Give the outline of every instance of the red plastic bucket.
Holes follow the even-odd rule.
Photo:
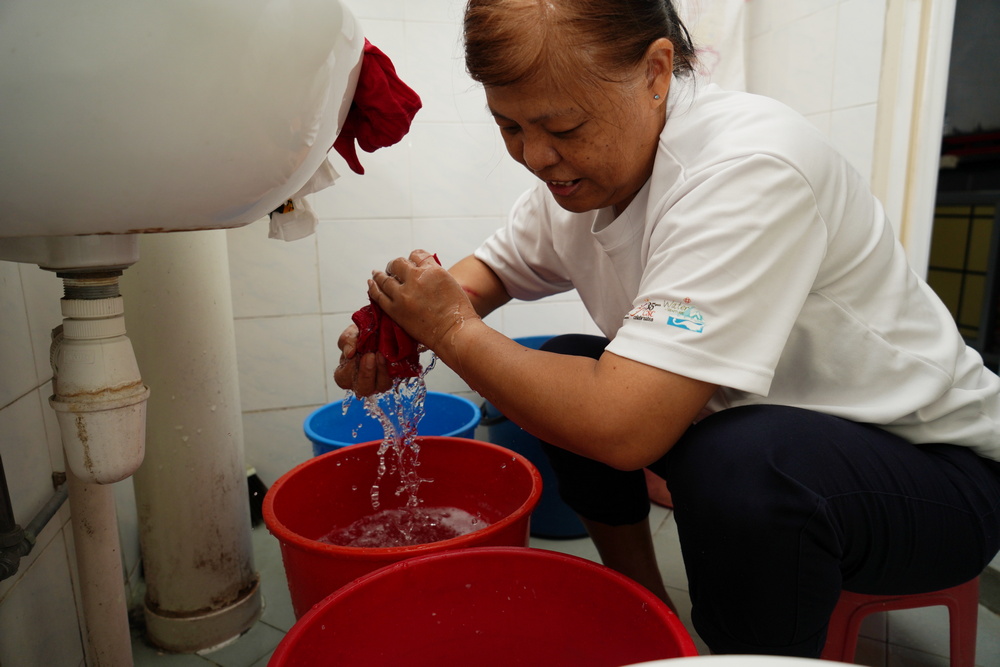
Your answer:
[[[274,652],[269,667],[314,667],[325,665],[377,667],[465,665],[508,667],[515,665],[543,665],[547,667],[609,667],[667,658],[698,655],[693,641],[675,614],[649,591],[615,571],[579,557],[524,547],[490,547],[438,553],[410,559],[378,570],[334,592],[293,626]]]
[[[373,513],[371,493],[378,465],[378,441],[341,448],[307,461],[285,474],[270,489],[264,498],[263,513],[267,528],[279,541],[294,612],[300,618],[327,595],[363,575],[387,565],[411,557],[451,549],[478,546],[527,546],[530,516],[542,493],[541,475],[526,458],[503,447],[471,439],[429,436],[420,438],[419,477],[434,480],[420,485],[419,496],[426,507],[454,507],[480,517],[489,525],[466,535],[431,543],[391,548],[364,548],[339,546],[317,541],[336,527],[343,527]],[[380,510],[402,507],[407,497],[393,494],[399,478],[389,470],[380,482]]]

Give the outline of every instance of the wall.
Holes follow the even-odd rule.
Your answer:
[[[35,266],[0,262],[0,449],[16,521],[24,527],[52,494],[51,471],[65,469],[54,415],[47,402],[51,392],[51,372],[48,366],[48,342],[50,330],[61,322],[58,299],[61,295],[59,279]],[[69,524],[69,508],[65,505],[43,531],[30,555],[22,560],[17,575],[0,583],[0,665],[62,664],[69,665],[81,664],[83,659],[72,570],[72,534]]]
[[[884,0],[752,0],[750,16],[748,91],[779,99],[803,114],[822,130],[859,171],[870,180],[874,147],[876,110],[886,5]]]
[[[531,176],[507,157],[478,90],[463,73],[459,35],[460,0],[349,0],[368,37],[394,61],[402,78],[420,93],[425,103],[410,134],[399,145],[361,156],[367,175],[356,176],[335,156],[341,180],[312,200],[322,220],[317,235],[289,243],[267,239],[266,221],[228,232],[247,458],[267,484],[311,453],[300,427],[308,412],[344,394],[331,382],[338,355],[336,341],[353,311],[365,303],[365,280],[371,269],[421,246],[438,253],[447,265],[468,253],[501,222],[514,197],[528,184]],[[827,133],[863,173],[869,173],[880,56],[883,0],[753,0],[749,6],[749,90],[779,98],[802,112]],[[50,473],[64,468],[47,396],[51,393],[47,346],[48,331],[59,323],[59,280],[36,267],[0,262],[0,446],[18,522],[27,523],[51,492]],[[14,578],[0,583],[0,666],[79,665],[83,663],[73,581],[72,536],[64,506]],[[487,320],[511,337],[567,331],[597,332],[573,294],[533,304],[510,304]],[[138,552],[130,481],[116,485],[127,572],[136,577]],[[427,377],[431,390],[466,393],[465,385],[442,366]]]

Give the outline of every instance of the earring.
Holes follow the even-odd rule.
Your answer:
[[[654,100],[658,100],[660,99],[660,95],[658,94],[654,94]]]

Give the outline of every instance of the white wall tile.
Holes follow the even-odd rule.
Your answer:
[[[3,371],[0,375],[0,409],[25,394],[38,385],[39,381],[32,352],[32,342],[20,274],[16,263],[0,261],[0,347],[0,367]]]
[[[75,598],[71,582],[63,533],[59,533],[38,556],[0,606],[0,628],[4,639],[0,643],[0,663],[6,667],[36,667],[40,665],[77,665],[83,662],[83,650],[76,618]]]
[[[784,29],[770,31],[749,41],[747,51],[747,91],[781,100],[787,87],[788,73],[788,42],[790,30]],[[753,15],[756,5],[752,5],[750,14]]]
[[[365,174],[355,174],[335,151],[329,152],[329,160],[340,177],[332,186],[307,197],[319,220],[333,220],[408,217],[412,212],[411,193],[411,163],[412,144],[407,137],[400,142],[370,153],[358,149],[358,158],[365,170]]]
[[[832,97],[831,83],[834,69],[835,53],[834,48],[836,32],[835,28],[837,14],[836,7],[830,7],[782,28],[788,35],[786,58],[788,73],[780,99],[805,115],[830,109]]]
[[[840,0],[783,0],[780,4],[781,9],[787,22],[795,22],[802,19],[836,6]]]
[[[404,8],[404,0],[344,0],[344,4],[351,10],[354,15],[360,19],[397,19],[403,14]]]
[[[0,456],[3,460],[6,479],[16,522],[24,528],[54,493],[51,474],[54,469],[65,469],[52,465],[42,414],[48,410],[43,398],[49,394],[41,389],[31,392],[0,412]],[[25,578],[43,576],[33,565],[40,555],[46,552],[51,542],[61,535],[70,515],[69,503],[65,504],[41,531],[31,552],[20,559],[18,572],[12,577],[0,582],[0,637],[16,636],[17,612],[14,608],[22,598],[13,594]],[[69,619],[58,619],[58,623],[75,623],[75,611]],[[67,556],[64,549],[57,547],[57,551],[66,563]],[[31,589],[42,585],[38,581],[24,584]],[[33,639],[29,641],[31,651],[39,650]],[[52,581],[51,586],[58,587],[68,582]],[[4,651],[0,647],[0,660]]]
[[[49,360],[49,350],[51,342],[51,330],[62,323],[60,300],[63,295],[62,280],[53,272],[44,270],[35,265],[25,264],[18,264],[32,343],[32,347],[38,379],[42,380],[52,376],[52,370]]]
[[[0,455],[2,459],[15,519],[21,525],[25,527],[52,494],[51,474],[54,469],[44,426],[42,409],[48,410],[47,396],[42,397],[39,389],[27,393],[0,412]]]
[[[267,486],[271,486],[284,474],[296,466],[312,457],[311,444],[304,434],[303,427],[306,418],[317,406],[311,406],[304,408],[287,409],[248,413],[244,415],[245,456],[247,464],[255,468],[258,476]]]
[[[779,10],[782,3],[781,0],[753,0],[752,4],[748,13],[748,33],[752,39],[772,31],[779,20]]]
[[[446,268],[474,252],[476,248],[497,229],[504,224],[503,218],[490,218],[472,218],[416,219],[413,224],[413,243],[415,248],[422,248],[436,254]]]
[[[316,244],[316,236],[312,236],[289,242],[268,238],[269,223],[266,218],[252,224],[226,232],[227,240],[234,314],[236,318],[317,313],[319,300],[319,285]]]
[[[53,394],[53,385],[51,379],[39,388],[38,397],[41,408],[43,433],[46,439],[52,470],[66,471],[65,457],[62,442],[62,436],[55,410],[51,409],[48,400]]]
[[[832,105],[837,109],[852,106],[876,103],[878,98],[882,46],[885,23],[885,3],[881,0],[847,0],[838,7]]]
[[[507,154],[495,125],[483,123],[465,123],[461,124],[415,124],[411,136],[414,149],[413,190],[413,215],[418,218],[447,217],[463,217],[473,215],[505,216],[518,195],[527,188],[533,178],[526,169],[512,160]]]
[[[352,312],[368,303],[367,282],[373,269],[383,269],[390,260],[400,256],[406,256],[414,248],[411,222],[407,219],[391,220],[324,221],[320,224],[317,235],[320,269],[320,282],[322,309],[323,313]]]
[[[131,598],[136,589],[140,574],[140,567],[141,557],[139,539],[139,524],[133,479],[130,477],[113,484],[124,574],[127,584],[127,597]]]
[[[466,1],[462,0],[405,0],[405,18],[408,22],[437,21],[451,22],[457,25],[462,22]]]
[[[236,343],[239,371],[239,385],[243,412],[284,407],[321,404],[326,394],[326,381],[323,368],[323,345],[319,314],[281,317],[240,319],[235,322]]]
[[[513,302],[503,307],[504,313],[504,326],[503,333],[512,338],[543,335],[557,335],[567,333],[589,333],[586,326],[591,320],[582,303],[571,301],[559,301],[550,297],[536,302],[525,303]]]
[[[483,122],[486,104],[483,88],[468,76],[465,70],[460,27],[452,23],[429,22],[414,22],[407,24],[407,71],[410,78],[407,82],[421,97],[424,105],[416,118],[421,122]]]
[[[885,8],[885,0],[860,0],[797,2],[790,0],[761,0],[750,5],[751,34],[748,90],[780,100],[802,113],[836,143],[862,173],[869,174],[875,118],[862,108],[872,106],[877,102]],[[845,112],[836,118],[833,111]]]

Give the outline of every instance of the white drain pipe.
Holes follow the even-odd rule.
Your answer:
[[[145,424],[145,405],[150,390],[143,384],[125,328],[119,282],[122,267],[59,271],[65,287],[62,301],[63,325],[54,330],[50,356],[53,372],[53,396],[49,399],[60,428],[67,467],[67,479],[83,619],[81,625],[87,666],[94,667],[119,667],[133,664],[114,492],[110,484],[130,476],[142,462]]]
[[[122,279],[122,291],[129,306],[127,316],[129,331],[144,380],[152,391],[147,406],[146,458],[134,477],[146,588],[145,613],[148,639],[157,646],[175,652],[196,652],[224,644],[252,626],[261,613],[261,597],[253,561],[250,518],[225,230],[143,235],[140,241],[141,260]]]
[[[133,665],[130,631],[128,621],[114,491],[112,486],[86,482],[80,479],[69,469],[67,475],[72,528],[83,611],[82,626],[87,667],[124,667]]]

